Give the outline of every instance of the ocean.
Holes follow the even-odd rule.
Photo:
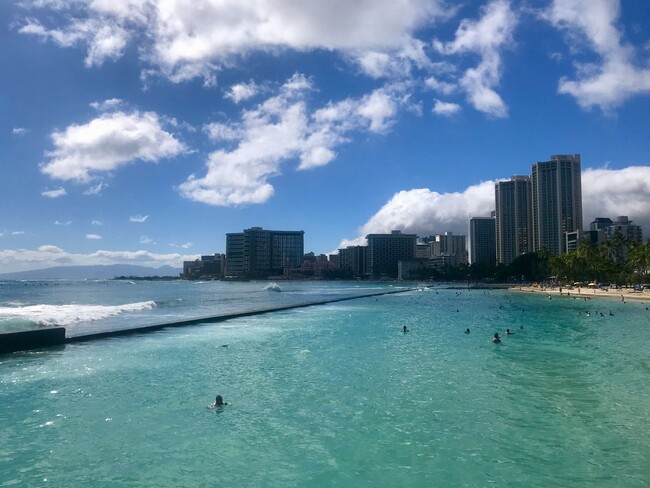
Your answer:
[[[0,486],[341,486],[527,486],[644,487],[650,485],[650,314],[647,303],[573,299],[502,291],[452,289],[440,287],[235,319],[224,322],[74,344],[59,348],[0,356]],[[292,282],[269,288],[267,283],[127,282],[4,282],[0,288],[0,331],[63,325],[71,335],[399,288],[389,284]],[[217,393],[230,405],[220,409],[208,408]],[[496,331],[503,335],[500,345],[489,341]],[[516,334],[503,336],[506,327]]]

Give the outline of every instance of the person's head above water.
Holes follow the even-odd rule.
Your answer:
[[[217,395],[215,401],[215,406],[220,406],[224,405],[223,399],[221,395]]]
[[[496,332],[495,331],[494,338],[497,339],[499,338],[499,334]]]

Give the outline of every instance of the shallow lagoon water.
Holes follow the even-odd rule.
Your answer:
[[[650,335],[648,304],[554,299],[500,291],[462,291],[441,289],[366,299],[233,320],[227,322],[72,345],[56,350],[0,356],[0,486],[109,486],[389,486],[647,486],[650,481],[650,359],[647,346]],[[489,341],[494,332],[509,327],[517,332],[497,346]],[[218,392],[232,405],[219,410],[207,408]]]

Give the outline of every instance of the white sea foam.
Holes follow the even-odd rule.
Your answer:
[[[100,305],[80,305],[76,304],[62,305],[47,305],[43,304],[37,305],[15,307],[0,307],[0,319],[21,319],[28,320],[41,325],[59,325],[63,326],[83,322],[98,320],[126,313],[153,309],[158,305],[153,301],[146,301],[112,306]]]
[[[263,288],[267,291],[282,292],[282,288],[276,283],[270,283]]]

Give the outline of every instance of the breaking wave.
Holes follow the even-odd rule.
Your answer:
[[[112,306],[98,305],[80,305],[76,304],[62,305],[41,305],[0,307],[0,320],[23,319],[40,325],[49,326],[57,325],[64,326],[84,322],[99,320],[125,313],[154,309],[158,306],[155,301],[139,302]]]

